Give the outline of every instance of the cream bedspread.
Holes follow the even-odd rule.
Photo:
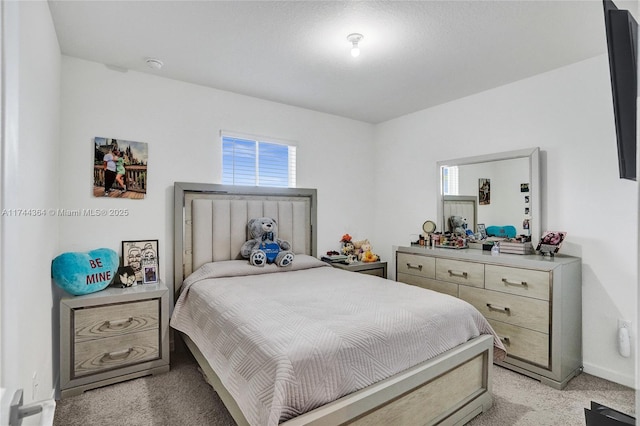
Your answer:
[[[252,425],[274,425],[303,413],[407,369],[482,334],[493,334],[495,358],[505,357],[504,348],[485,318],[468,303],[450,296],[380,278],[333,268],[313,257],[298,255],[290,269],[283,270],[271,265],[261,268],[248,265],[248,261],[226,261],[206,264],[187,278],[171,319],[171,326],[187,335],[196,343]]]

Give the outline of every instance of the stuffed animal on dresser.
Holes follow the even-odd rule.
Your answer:
[[[367,239],[363,240],[353,241],[354,249],[354,254],[357,257],[358,261],[361,261],[363,253],[364,253],[363,246],[365,244],[369,244],[369,241],[370,240]]]
[[[364,262],[374,262],[378,260],[378,255],[377,255],[372,252],[372,248],[371,244],[368,242],[364,244],[361,247],[363,251],[361,261]]]
[[[255,266],[262,267],[268,263],[274,263],[278,266],[285,267],[291,264],[295,256],[291,249],[291,245],[288,241],[277,238],[277,224],[274,218],[262,217],[261,218],[251,219],[248,223],[248,230],[249,240],[246,241],[241,248],[241,256],[249,260],[250,264]]]

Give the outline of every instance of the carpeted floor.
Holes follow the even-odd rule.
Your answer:
[[[219,426],[236,425],[215,393],[202,377],[193,358],[188,353],[172,353],[171,369],[169,373],[141,378],[85,392],[81,395],[58,401],[54,422],[55,426]],[[562,426],[585,425],[584,408],[589,407],[592,400],[631,415],[635,413],[635,390],[584,373],[572,380],[564,391],[558,391],[525,376],[494,366],[494,407],[469,422],[469,426],[492,426],[501,425],[540,426],[555,425]]]

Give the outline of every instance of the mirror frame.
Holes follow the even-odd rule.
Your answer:
[[[530,233],[534,247],[535,247],[540,237],[542,230],[541,228],[542,220],[540,176],[540,151],[538,147],[533,148],[497,153],[493,154],[469,157],[440,161],[437,162],[437,182],[439,182],[439,190],[437,196],[437,226],[439,230],[445,229],[444,208],[444,196],[443,192],[444,184],[442,173],[442,167],[460,166],[471,164],[485,163],[512,159],[527,158],[529,162],[529,189],[530,201],[529,205],[531,218],[530,225]]]

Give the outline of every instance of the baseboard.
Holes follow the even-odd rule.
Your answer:
[[[584,372],[591,375],[608,380],[615,383],[635,389],[635,378],[632,374],[631,376],[621,374],[618,372],[610,370],[601,367],[595,366],[584,362]]]

